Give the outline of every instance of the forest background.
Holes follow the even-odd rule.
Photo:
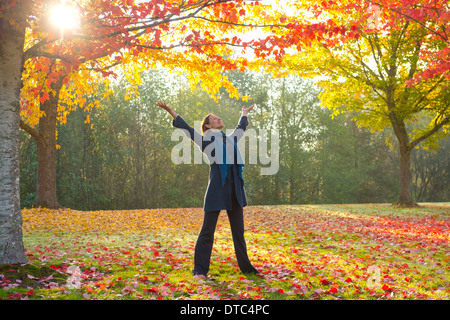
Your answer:
[[[251,103],[257,105],[249,116],[249,128],[271,132],[275,127],[279,133],[279,169],[276,175],[261,175],[262,163],[250,164],[247,157],[244,173],[246,196],[251,205],[394,202],[398,199],[399,157],[392,129],[373,131],[357,125],[351,112],[331,116],[333,111],[323,107],[318,97],[321,90],[312,81],[293,76],[274,79],[270,73],[230,71],[223,72],[242,95],[252,97],[248,102],[231,98],[225,89],[221,89],[216,102],[200,87],[192,91],[185,75],[172,73],[164,68],[141,71],[142,81],[134,98],[129,96],[124,78],[113,85],[114,94],[108,95],[101,89],[87,99],[101,102],[88,112],[79,107],[67,116],[67,123],[57,125],[56,173],[57,177],[57,197],[61,206],[78,210],[201,207],[209,175],[208,164],[174,164],[171,160],[172,149],[180,142],[170,140],[174,129],[169,115],[154,104],[164,100],[192,126],[211,111],[222,118],[227,129],[233,129],[237,124],[242,106]],[[420,144],[411,155],[411,190],[413,202],[448,202],[450,193],[450,140],[446,138],[438,142],[440,148],[430,151]],[[20,158],[20,173],[21,207],[33,207],[36,202],[37,153],[34,139],[21,129]],[[408,124],[412,129],[422,124],[413,122]],[[196,146],[192,144],[192,152]]]

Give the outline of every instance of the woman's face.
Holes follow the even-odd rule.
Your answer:
[[[205,125],[209,128],[221,130],[224,126],[223,122],[222,121],[218,116],[212,115],[209,118],[209,124],[207,124]]]

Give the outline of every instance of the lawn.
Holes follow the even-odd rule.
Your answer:
[[[418,208],[395,208],[386,204],[248,206],[244,208],[247,245],[251,261],[262,275],[245,276],[240,272],[235,258],[228,221],[224,210],[219,219],[208,279],[200,280],[192,278],[193,256],[196,238],[201,226],[203,215],[201,208],[189,208],[83,212],[72,210],[23,209],[24,241],[29,264],[8,266],[0,269],[0,299],[192,299],[278,299],[282,300],[321,299],[450,299],[450,203],[427,203]]]

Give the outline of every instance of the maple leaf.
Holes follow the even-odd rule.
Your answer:
[[[46,92],[44,92],[40,97],[39,99],[40,103],[44,103],[45,101],[49,100],[49,94]]]
[[[329,293],[337,293],[338,292],[337,288],[333,287],[331,288],[326,292]]]

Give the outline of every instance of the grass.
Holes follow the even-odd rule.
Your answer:
[[[244,207],[247,246],[250,258],[262,275],[242,275],[237,265],[226,214],[221,213],[218,224],[208,279],[199,280],[192,278],[193,256],[195,242],[202,223],[203,212],[198,208],[82,212],[71,210],[23,209],[24,241],[29,264],[3,266],[0,271],[0,299],[104,299],[108,300],[149,299],[250,299],[254,300],[353,299],[450,299],[450,249],[450,206],[446,203],[424,204],[418,208],[397,208],[384,204],[252,206]]]

